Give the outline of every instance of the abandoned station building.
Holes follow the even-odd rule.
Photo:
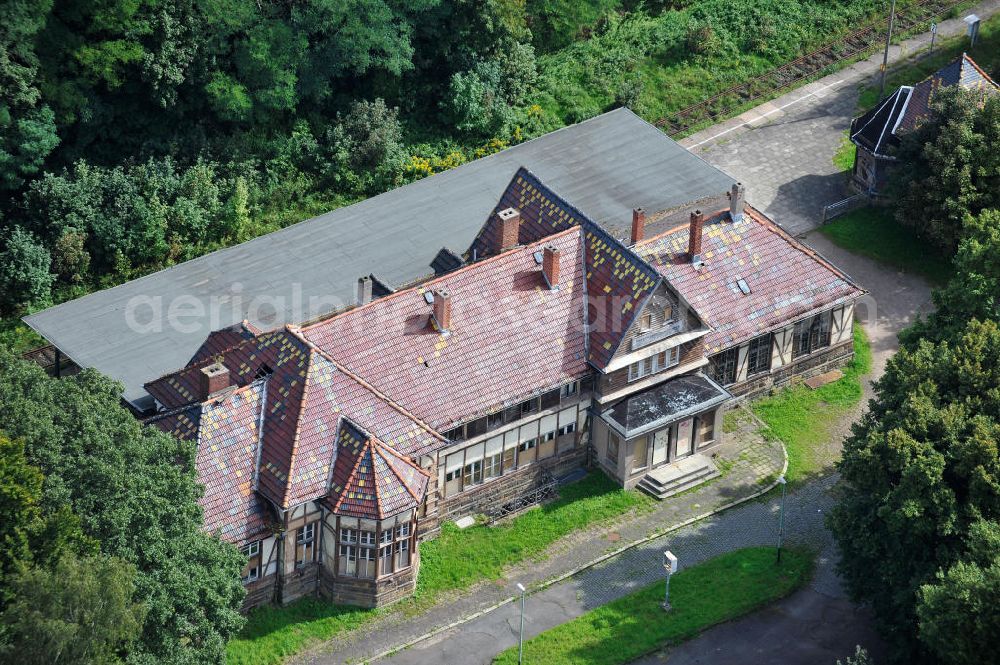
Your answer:
[[[865,292],[850,278],[747,204],[743,187],[704,164],[645,124],[631,125],[641,140],[672,151],[706,174],[705,188],[725,184],[713,195],[701,190],[693,203],[632,210],[627,218],[596,221],[524,167],[508,171],[509,182],[466,247],[439,253],[432,263],[436,274],[395,290],[369,275],[357,280],[356,303],[310,320],[265,328],[244,320],[210,333],[182,367],[145,382],[147,423],[197,444],[197,471],[206,488],[202,502],[207,529],[244,549],[249,606],[318,593],[336,602],[379,607],[413,591],[420,563],[419,540],[436,533],[442,521],[475,514],[496,514],[535,489],[587,467],[598,467],[625,487],[666,495],[673,489],[649,480],[651,471],[710,450],[722,441],[722,414],[733,396],[751,394],[833,368],[851,359],[854,303]],[[631,113],[615,112],[616,122],[635,123]],[[591,197],[610,194],[589,183]]]

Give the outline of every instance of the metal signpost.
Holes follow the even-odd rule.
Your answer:
[[[523,638],[524,618],[525,596],[526,589],[521,583],[517,583],[517,587],[521,593],[521,604],[519,636],[519,650],[518,663],[521,665],[523,661]]]
[[[936,38],[938,27],[936,22],[932,22],[930,28],[931,36],[930,51],[933,52],[935,45]]]
[[[677,572],[678,566],[678,558],[669,551],[665,551],[664,556],[663,563],[666,573],[665,599],[663,605],[663,609],[668,612],[672,609],[669,600],[669,585],[671,575]]]
[[[786,491],[786,486],[787,482],[784,476],[780,476],[778,482],[781,486],[782,490],[781,501],[779,511],[779,525],[777,549],[777,563],[780,564],[781,558],[781,552],[783,533],[783,527],[784,507]]]

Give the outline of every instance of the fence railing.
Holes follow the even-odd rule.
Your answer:
[[[867,193],[859,193],[842,200],[823,207],[822,222],[824,224],[835,218],[862,207],[869,205],[872,201]]]

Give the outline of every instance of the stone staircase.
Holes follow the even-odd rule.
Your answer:
[[[701,484],[720,475],[713,461],[705,455],[696,454],[689,457],[658,468],[646,474],[637,486],[647,493],[661,500],[671,497]]]

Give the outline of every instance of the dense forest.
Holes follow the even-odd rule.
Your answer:
[[[448,0],[73,0],[9,0],[0,6],[0,310],[0,340],[20,349],[39,342],[15,323],[19,315],[254,236],[464,162],[624,104],[651,119],[790,58],[815,43],[826,42],[881,9],[877,0]]]

